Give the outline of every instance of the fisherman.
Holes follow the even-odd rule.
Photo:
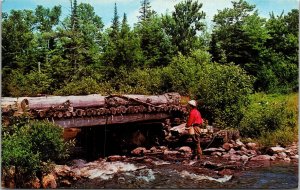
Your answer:
[[[201,116],[201,114],[197,109],[197,102],[194,100],[190,100],[188,103],[188,110],[190,111],[189,114],[188,120],[186,125],[186,129],[188,130],[190,135],[191,135],[193,143],[193,153],[191,159],[196,159],[200,160],[202,156],[202,150],[200,146],[200,128],[203,124],[203,120]]]

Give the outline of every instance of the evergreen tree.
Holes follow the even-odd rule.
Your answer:
[[[114,16],[112,22],[110,35],[113,39],[117,39],[119,34],[120,26],[119,18],[117,10],[117,5],[115,2],[114,7]]]
[[[197,42],[199,42],[197,37],[197,33],[205,29],[205,25],[201,20],[205,18],[205,14],[201,9],[203,4],[196,1],[189,0],[185,0],[185,1],[175,5],[175,10],[172,14],[172,17],[166,15],[164,19],[165,28],[168,34],[172,36],[173,45],[177,46],[178,50],[185,55],[189,53],[193,50],[199,48]]]
[[[141,22],[145,21],[151,17],[151,16],[156,14],[157,13],[153,10],[151,10],[151,8],[150,1],[148,0],[142,0],[141,3],[141,7],[139,11],[140,15],[141,14],[138,18],[139,18],[139,22]]]
[[[144,66],[149,67],[165,66],[169,64],[176,51],[176,47],[173,46],[172,43],[170,36],[168,36],[165,32],[163,27],[162,18],[157,16],[153,16],[147,20],[142,22],[138,25],[137,24],[136,30],[140,38],[141,42],[141,49],[143,50],[143,54],[145,62]]]
[[[78,28],[78,22],[77,7],[77,0],[74,0],[73,5],[72,4],[72,0],[71,1],[71,27],[73,30],[77,30]]]

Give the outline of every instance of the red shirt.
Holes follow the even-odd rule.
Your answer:
[[[193,124],[202,124],[203,122],[203,120],[199,111],[195,108],[193,108],[190,112],[188,120],[186,126],[189,127]]]

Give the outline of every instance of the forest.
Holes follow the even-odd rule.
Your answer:
[[[255,5],[250,4],[244,0],[232,1],[232,7],[220,10],[214,15],[211,27],[205,24],[206,13],[202,11],[203,4],[196,1],[186,0],[176,4],[173,12],[160,15],[153,10],[149,0],[141,0],[138,21],[131,27],[128,22],[127,15],[118,13],[118,6],[115,2],[110,26],[105,28],[102,19],[94,12],[94,7],[86,3],[77,4],[77,0],[72,0],[70,12],[65,18],[62,14],[62,7],[58,5],[49,8],[38,6],[33,10],[14,10],[2,13],[2,96],[10,97],[57,95],[63,96],[97,94],[105,95],[116,94],[139,94],[152,95],[170,92],[178,92],[182,96],[186,96],[197,100],[202,115],[212,126],[224,129],[239,129],[243,142],[255,140],[260,147],[285,146],[297,141],[298,129],[298,56],[299,9],[277,15],[270,11],[269,18],[264,18],[259,15]],[[11,125],[2,129],[2,165],[6,172],[15,167],[17,184],[22,184],[26,177],[39,176],[50,167],[49,163],[66,158],[70,153],[68,147],[72,147],[72,142],[65,143],[61,137],[63,129],[49,122],[39,121],[30,121],[26,118],[17,118]]]
[[[3,13],[2,24],[2,54],[3,96],[35,96],[39,94],[58,94],[62,95],[99,93],[106,94],[119,92],[151,94],[172,91],[177,91],[186,95],[192,95],[196,85],[202,85],[198,78],[196,72],[208,69],[205,73],[217,72],[215,68],[211,69],[205,67],[227,68],[232,72],[236,70],[243,72],[242,76],[249,76],[249,87],[255,91],[287,93],[298,90],[298,21],[299,12],[296,8],[285,14],[277,15],[270,13],[270,19],[265,19],[260,17],[256,8],[245,1],[232,2],[233,8],[225,8],[214,15],[212,31],[208,31],[204,21],[206,13],[201,10],[203,4],[188,0],[175,5],[175,11],[170,14],[158,15],[151,7],[149,0],[141,1],[139,21],[132,29],[128,24],[126,14],[119,16],[116,3],[113,11],[111,26],[104,30],[104,25],[100,17],[95,14],[94,9],[91,5],[84,3],[79,4],[74,0],[70,16],[62,18],[60,5],[50,8],[37,6],[35,11],[27,10],[13,10],[9,13]]]
[[[256,6],[250,4],[245,0],[232,1],[232,7],[221,10],[213,17],[211,31],[205,23],[206,13],[202,11],[203,4],[197,1],[185,0],[175,5],[173,12],[159,15],[151,7],[150,0],[141,0],[140,5],[140,13],[137,23],[130,27],[125,12],[121,17],[115,2],[110,26],[105,29],[102,19],[97,15],[91,5],[72,0],[69,16],[63,18],[60,4],[49,9],[38,5],[35,10],[13,10],[8,13],[3,13],[2,20],[2,96],[18,97],[23,96],[57,95],[116,94],[159,94],[167,92],[177,92],[184,96],[196,99],[204,117],[217,126],[228,127],[237,127],[249,136],[260,136],[263,131],[269,132],[286,125],[293,126],[297,123],[294,106],[297,106],[298,78],[298,51],[299,11],[295,8],[289,12],[276,15],[272,11],[267,19],[259,16]],[[292,101],[293,114],[285,112],[286,106],[286,101]],[[280,104],[276,103],[270,109],[269,98],[280,99]],[[259,103],[260,107],[253,107],[254,102]],[[257,114],[256,119],[249,114]],[[255,126],[261,129],[255,131]]]

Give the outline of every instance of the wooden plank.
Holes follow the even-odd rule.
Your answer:
[[[170,114],[164,113],[155,113],[147,114],[149,113],[145,113],[141,114],[130,114],[125,116],[121,115],[113,116],[100,116],[86,117],[72,118],[54,119],[53,122],[65,128],[76,127],[95,126],[99,126],[115,124],[128,123],[138,122],[145,121],[149,121],[162,120],[170,117]]]

